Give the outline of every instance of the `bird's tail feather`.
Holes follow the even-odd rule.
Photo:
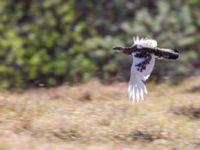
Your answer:
[[[139,102],[139,101],[144,99],[144,94],[145,94],[149,93],[147,91],[147,89],[145,85],[142,80],[138,79],[140,78],[135,78],[131,77],[129,82],[128,91],[129,100],[133,101],[134,103],[134,101]]]

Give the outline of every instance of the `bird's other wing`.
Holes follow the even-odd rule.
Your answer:
[[[154,56],[150,54],[150,56],[145,58],[139,58],[135,56],[133,56],[133,63],[131,67],[131,73],[129,82],[128,91],[129,99],[134,102],[134,101],[138,102],[139,100],[143,100],[144,96],[144,94],[147,94],[147,89],[144,83],[144,81],[148,79],[153,69],[155,62],[155,56]]]
[[[128,55],[130,55],[134,52],[134,48],[137,52],[138,51],[142,50],[142,47],[157,47],[157,41],[153,39],[149,39],[145,38],[134,37],[133,40],[133,45],[130,47],[125,47],[117,46],[112,49],[119,52],[122,52]]]

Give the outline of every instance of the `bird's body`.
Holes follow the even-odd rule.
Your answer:
[[[146,81],[149,77],[153,70],[155,63],[156,58],[161,59],[177,59],[178,57],[178,51],[176,50],[160,48],[157,47],[157,41],[156,41],[152,39],[140,39],[137,37],[138,38],[134,38],[134,42],[132,46],[130,47],[115,47],[114,50],[117,50],[122,52],[133,57],[133,62],[131,68],[131,73],[129,83],[128,91],[129,99],[133,101],[138,101],[143,99],[144,98],[144,94],[147,94],[147,90],[144,81]]]

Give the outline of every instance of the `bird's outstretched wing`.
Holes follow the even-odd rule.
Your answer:
[[[146,46],[139,46],[142,51],[144,51],[148,53],[152,54],[156,56],[156,58],[163,59],[177,59],[179,56],[179,51],[175,49],[169,49],[156,47]]]
[[[153,48],[157,47],[157,41],[152,39],[141,38],[141,39],[138,37],[134,37],[133,40],[133,45],[129,47],[125,47],[117,46],[113,48],[114,50],[125,53],[125,54],[130,55],[135,52],[138,51],[143,51],[143,47],[145,47],[149,48],[147,47],[151,48],[149,47]]]
[[[144,83],[149,77],[152,71],[155,64],[155,56],[151,54],[148,55],[148,56],[141,58],[137,57],[137,55],[133,55],[133,62],[131,67],[131,71],[129,83],[128,90],[129,99],[132,101],[136,101],[143,100],[144,96],[144,94],[147,94],[147,89]]]

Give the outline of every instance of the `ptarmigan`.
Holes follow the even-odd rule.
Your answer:
[[[133,62],[131,67],[131,71],[128,89],[128,95],[130,100],[138,102],[144,99],[144,94],[147,94],[147,89],[144,83],[149,77],[152,71],[155,64],[155,60],[158,58],[159,59],[176,59],[180,56],[178,50],[174,49],[170,49],[160,48],[157,47],[157,41],[153,39],[141,38],[137,37],[133,39],[134,44],[130,47],[122,47],[118,46],[113,48],[113,49],[124,53],[128,55],[132,55],[133,59]]]

